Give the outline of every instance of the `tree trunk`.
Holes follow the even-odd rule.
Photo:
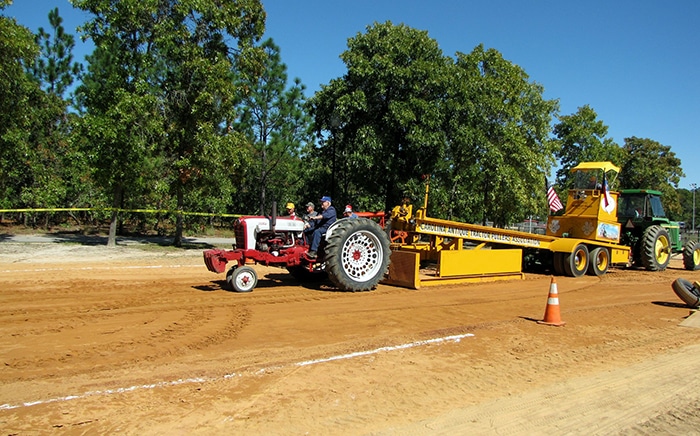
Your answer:
[[[119,220],[119,206],[121,205],[123,193],[123,188],[120,184],[115,187],[113,202],[113,208],[109,231],[107,247],[116,247],[116,238],[117,228]]]
[[[266,195],[267,177],[267,166],[266,168],[267,153],[265,144],[263,141],[263,147],[261,155],[261,161],[260,184],[260,215],[265,215]]]

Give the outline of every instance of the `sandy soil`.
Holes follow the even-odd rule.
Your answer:
[[[338,293],[329,283],[299,284],[283,270],[256,266],[261,281],[253,293],[237,294],[222,289],[224,277],[206,271],[200,251],[146,250],[130,247],[90,247],[71,244],[21,244],[1,242],[0,253],[0,426],[3,434],[351,434],[403,435],[420,434],[700,434],[700,329],[678,326],[691,312],[672,291],[670,284],[677,276],[700,281],[700,271],[685,271],[677,258],[664,273],[612,269],[605,277],[556,278],[564,327],[541,326],[552,276],[527,273],[525,280],[427,288],[412,290],[382,285],[369,293]]]

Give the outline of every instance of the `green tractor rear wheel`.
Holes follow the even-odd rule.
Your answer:
[[[671,250],[669,234],[664,228],[658,225],[652,225],[645,230],[642,237],[640,250],[641,262],[645,269],[652,271],[661,271],[665,270],[669,263],[671,258]]]
[[[686,242],[683,248],[683,256],[684,268],[687,270],[696,270],[700,269],[700,242],[694,241],[690,241]]]

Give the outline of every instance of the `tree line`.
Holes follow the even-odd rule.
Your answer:
[[[547,213],[544,178],[556,169],[556,185],[560,191],[568,187],[568,170],[582,160],[609,160],[622,167],[618,187],[653,188],[664,192],[667,211],[674,218],[686,217],[690,192],[677,189],[682,175],[681,163],[669,147],[651,139],[630,137],[620,146],[607,136],[608,128],[589,105],[582,105],[575,114],[560,115],[558,101],[543,98],[544,87],[496,50],[479,45],[467,53],[444,54],[427,32],[388,22],[371,24],[348,40],[348,47],[340,56],[348,70],[308,98],[301,78],[289,81],[279,48],[271,39],[263,40],[266,14],[260,1],[170,0],[147,2],[140,0],[71,0],[72,5],[89,13],[90,19],[79,28],[82,37],[91,39],[96,47],[83,63],[73,60],[74,36],[65,31],[57,8],[48,13],[48,27],[34,34],[9,16],[0,16],[0,96],[5,106],[0,118],[0,209],[76,207],[112,210],[96,217],[110,223],[110,241],[113,245],[122,218],[118,209],[172,210],[174,245],[181,245],[183,230],[204,218],[187,219],[177,211],[253,214],[269,213],[273,201],[303,204],[329,194],[336,204],[352,203],[357,210],[390,210],[406,193],[421,203],[426,177],[430,177],[430,216],[469,222],[490,222],[502,226]],[[138,218],[145,228],[162,225],[158,215]],[[11,0],[0,0],[1,12]]]

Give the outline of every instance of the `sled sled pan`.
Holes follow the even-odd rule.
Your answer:
[[[524,278],[522,271],[522,249],[502,249],[444,250],[437,252],[437,261],[433,268],[421,268],[422,253],[426,257],[431,254],[427,250],[407,249],[403,248],[392,252],[388,276],[382,283],[414,289],[419,289],[425,286],[433,286],[483,282],[502,280],[515,280]]]

